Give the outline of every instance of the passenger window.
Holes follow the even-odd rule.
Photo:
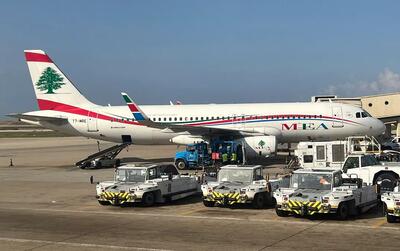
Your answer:
[[[312,163],[313,161],[313,155],[304,155],[303,157],[304,163]]]
[[[149,168],[149,179],[153,179],[157,178],[157,173],[155,168],[151,168],[150,170]]]
[[[345,163],[344,166],[344,170],[352,169],[355,168],[359,168],[359,158],[357,157],[349,157]]]
[[[254,179],[255,181],[260,180],[262,180],[263,179],[262,172],[261,168],[259,168],[255,170],[254,175]]]
[[[317,160],[325,160],[325,146],[318,146],[316,147],[317,155]]]
[[[361,160],[361,167],[364,167],[369,165],[369,163],[368,158],[362,157]]]
[[[342,178],[340,174],[336,174],[334,177],[333,184],[334,187],[339,187],[342,183]]]

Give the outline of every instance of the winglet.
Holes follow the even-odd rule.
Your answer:
[[[150,121],[150,120],[136,104],[126,93],[122,92],[121,94],[123,97],[133,115],[135,120],[139,122],[144,121]]]

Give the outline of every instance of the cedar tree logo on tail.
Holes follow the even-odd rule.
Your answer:
[[[46,94],[52,94],[56,93],[54,91],[58,89],[63,85],[65,85],[66,84],[62,82],[64,78],[53,69],[51,67],[47,67],[43,72],[38,81],[36,84],[37,88],[41,91],[47,91]]]

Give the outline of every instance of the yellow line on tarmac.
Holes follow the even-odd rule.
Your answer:
[[[381,219],[372,225],[374,228],[378,228],[385,224],[387,222],[386,219],[386,218],[382,219]]]

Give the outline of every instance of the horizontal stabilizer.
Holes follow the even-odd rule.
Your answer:
[[[6,116],[20,119],[25,120],[40,122],[59,123],[69,122],[68,121],[68,119],[64,117],[56,116],[46,116],[33,114],[36,112],[30,112],[32,113],[14,114],[9,114]]]

